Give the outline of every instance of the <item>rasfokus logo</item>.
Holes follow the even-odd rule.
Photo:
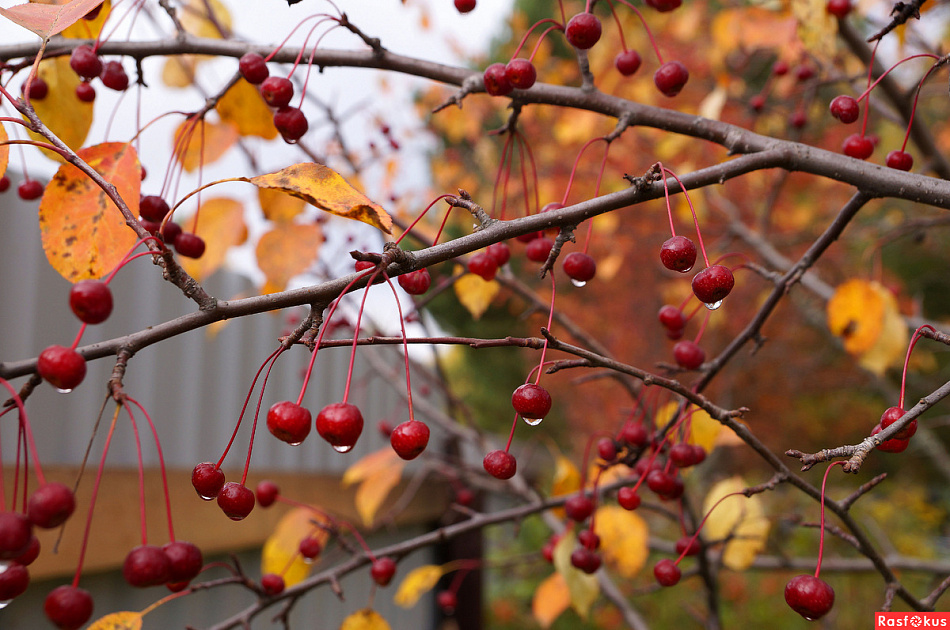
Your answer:
[[[886,628],[950,628],[950,612],[875,612],[875,630]]]

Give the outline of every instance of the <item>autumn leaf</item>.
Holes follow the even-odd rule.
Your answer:
[[[261,97],[259,89],[243,79],[235,83],[221,98],[215,106],[222,122],[233,125],[241,136],[255,136],[270,140],[276,138],[278,133],[274,125],[272,112]]]
[[[288,222],[293,220],[297,216],[303,212],[305,204],[304,200],[282,192],[280,190],[267,188],[258,188],[258,197],[261,208],[265,218],[275,222]]]
[[[459,301],[470,313],[475,320],[479,319],[484,313],[500,290],[500,284],[495,280],[486,281],[476,274],[467,273],[457,279],[454,284],[454,290]]]
[[[880,376],[890,366],[899,362],[903,357],[908,339],[907,327],[900,313],[895,296],[878,282],[853,279],[838,286],[827,305],[828,326],[832,333],[842,338],[846,352],[858,356],[860,365]]]
[[[5,143],[9,140],[5,127],[0,124],[0,178],[6,173],[9,161],[9,145]]]
[[[81,147],[85,141],[93,121],[93,103],[86,103],[78,100],[75,95],[75,90],[82,79],[69,67],[69,56],[65,55],[42,61],[39,66],[38,74],[48,85],[48,93],[45,99],[30,101],[36,114],[52,132],[69,147],[75,150]],[[63,162],[63,158],[57,153],[43,149],[42,153],[54,161]],[[40,135],[30,132],[30,136],[36,141],[45,143],[49,142]]]
[[[31,3],[16,5],[8,9],[0,9],[0,15],[46,39],[61,32],[80,19],[99,4],[103,0],[73,0],[65,4],[55,5]]]
[[[814,56],[821,60],[828,60],[833,57],[837,38],[837,19],[825,10],[826,0],[792,0],[791,5],[792,12],[798,23],[798,38],[807,50]]]
[[[244,208],[240,201],[227,198],[213,198],[203,202],[200,208],[197,233],[206,243],[206,250],[200,259],[180,257],[179,262],[188,273],[200,281],[214,273],[224,263],[227,252],[231,247],[242,244],[247,239],[247,230],[244,219]],[[182,222],[183,229],[190,230],[194,221],[189,218]]]
[[[306,271],[315,260],[323,240],[322,231],[318,225],[310,224],[280,223],[262,235],[257,245],[256,254],[258,265],[267,278],[263,293],[271,293],[283,290],[291,278]]]
[[[199,58],[197,55],[180,55],[178,56],[166,59],[162,72],[162,81],[166,86],[176,88],[184,88],[193,84],[196,75]]]
[[[549,628],[558,617],[571,606],[571,595],[563,576],[559,573],[555,572],[543,581],[535,590],[532,602],[532,613],[536,621],[544,628]]]
[[[221,39],[225,36],[221,33],[222,28],[227,34],[232,28],[232,18],[228,9],[220,0],[190,0],[187,4],[179,10],[180,21],[185,31],[198,37],[204,38]]]
[[[124,611],[109,614],[97,620],[88,626],[87,630],[140,630],[142,627],[142,613],[138,612]]]
[[[411,608],[416,604],[423,594],[433,589],[444,573],[443,567],[435,565],[424,565],[411,571],[401,583],[394,597],[394,603],[403,608]]]
[[[218,124],[188,119],[181,123],[174,134],[174,151],[175,157],[182,165],[186,171],[192,172],[202,166],[210,164],[221,158],[236,142],[238,138],[238,133],[235,127],[229,124]]]
[[[724,498],[731,494],[741,492],[748,486],[741,477],[734,476],[716,483],[709,491],[704,501],[703,512],[710,513],[703,530],[707,540],[721,540],[730,538],[725,547],[722,558],[723,564],[728,568],[739,571],[744,570],[750,566],[757,556],[765,547],[770,525],[759,497],[755,495],[748,497],[738,494]]]
[[[390,630],[390,626],[386,620],[374,610],[366,608],[356,612],[348,616],[341,625],[340,630]]]
[[[64,163],[47,186],[39,206],[39,219],[43,248],[50,263],[56,271],[71,282],[103,276],[118,264],[136,240],[136,233],[129,228],[120,212],[105,192],[75,166]],[[137,215],[140,192],[140,166],[136,152],[131,145],[123,143],[105,143],[80,150],[78,155],[115,187],[132,212]]]
[[[709,453],[712,451],[723,428],[721,423],[713,419],[705,410],[693,407],[693,412],[687,421],[689,424],[688,443],[701,446]]]
[[[330,168],[318,163],[299,163],[276,172],[255,177],[245,180],[261,188],[276,189],[304,200],[318,208],[336,215],[364,222],[379,228],[388,234],[391,233],[392,219],[386,211],[350,185],[344,178]]]
[[[648,542],[649,534],[647,523],[637,514],[616,505],[609,505],[598,508],[593,519],[596,529],[596,533],[601,539],[601,550],[604,560],[615,568],[619,574],[626,578],[633,578],[638,574],[646,562],[649,552]]]
[[[292,586],[306,578],[313,563],[305,561],[299,553],[299,543],[307,537],[315,537],[320,540],[321,546],[325,545],[329,537],[326,529],[319,527],[319,523],[324,522],[325,518],[313,510],[303,507],[296,507],[283,515],[272,533],[266,540],[262,550],[261,565],[261,574],[274,573],[283,576],[286,588]]]
[[[581,617],[587,618],[593,603],[599,595],[599,586],[596,576],[587,574],[574,567],[571,563],[570,556],[578,544],[573,532],[566,532],[557,543],[554,552],[554,564],[557,571],[563,578],[569,590],[571,601],[571,605]]]
[[[372,527],[378,511],[393,488],[398,485],[406,462],[399,457],[391,447],[385,447],[363,457],[348,468],[341,482],[344,487],[359,483],[354,499],[357,510],[365,527]]]
[[[98,15],[92,20],[83,19],[76,22],[64,30],[60,34],[62,37],[75,39],[96,39],[100,35],[103,26],[109,17],[111,10],[111,0],[105,0],[101,5]],[[43,4],[64,4],[66,0],[43,0]]]

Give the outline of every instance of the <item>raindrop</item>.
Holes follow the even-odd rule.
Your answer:
[[[217,497],[213,496],[210,496],[199,494],[199,497],[204,500],[206,501],[210,501],[215,499]]]
[[[705,303],[706,308],[712,311],[716,310],[720,308],[723,302],[723,300],[718,300],[718,301],[711,303]]]
[[[588,283],[585,281],[575,279],[571,279],[571,283],[576,287],[581,288],[579,287],[583,287]]]
[[[541,423],[541,422],[543,418],[529,418],[525,417],[523,418],[526,423],[531,426],[536,426]]]
[[[59,388],[55,388],[57,392],[63,394],[67,394],[74,390],[71,389],[73,388],[63,389]]]
[[[346,453],[352,450],[353,446],[354,445],[334,445],[333,448],[336,451],[340,453]]]

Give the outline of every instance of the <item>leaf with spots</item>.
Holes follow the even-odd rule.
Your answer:
[[[306,271],[316,259],[323,238],[322,231],[318,225],[312,224],[280,223],[262,235],[257,245],[256,254],[258,265],[267,278],[263,293],[272,293],[285,289],[290,279]]]
[[[39,207],[39,218],[42,242],[47,258],[54,269],[71,282],[103,276],[116,266],[136,241],[136,234],[129,228],[117,207],[100,187],[73,165],[63,164],[47,186]],[[106,143],[82,149],[78,154],[107,181],[114,185],[134,216],[137,215],[140,192],[140,165],[134,147],[125,143]]]

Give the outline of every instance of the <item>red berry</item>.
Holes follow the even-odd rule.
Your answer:
[[[29,547],[32,536],[32,524],[26,516],[15,512],[6,511],[0,513],[0,560],[10,560],[25,553]]]
[[[766,101],[764,96],[760,94],[750,97],[749,103],[749,107],[756,113],[760,112],[764,109]]]
[[[615,440],[608,438],[601,438],[597,444],[597,448],[598,456],[603,460],[607,462],[611,462],[615,460],[617,456],[617,446]]]
[[[64,484],[56,482],[49,482],[40,487],[30,495],[27,507],[27,516],[32,524],[43,529],[49,529],[57,527],[66,521],[73,513],[76,505],[75,496],[72,490]]]
[[[665,472],[661,469],[653,469],[646,475],[646,483],[650,490],[663,498],[676,498],[677,494],[677,486],[675,477]]]
[[[396,565],[395,561],[388,557],[376,558],[372,563],[370,572],[373,580],[378,586],[387,586],[391,581],[395,574],[396,569]]]
[[[895,150],[889,152],[886,157],[886,165],[891,168],[904,171],[910,171],[913,165],[913,158],[911,154],[901,150]]]
[[[89,324],[97,324],[106,320],[113,310],[113,297],[108,285],[101,281],[88,279],[79,281],[71,287],[69,298],[69,304],[74,314],[83,322]]]
[[[35,76],[29,86],[29,96],[30,100],[44,100],[48,94],[49,88],[47,83],[41,76]],[[21,91],[27,86],[21,84]]]
[[[269,76],[260,84],[260,93],[266,103],[270,106],[278,109],[288,106],[294,94],[294,87],[292,82],[285,77]]]
[[[331,444],[336,451],[343,453],[350,451],[357,441],[362,431],[364,423],[363,418],[358,408],[352,404],[340,402],[331,404],[323,408],[316,418],[316,428],[321,437]]]
[[[695,296],[705,304],[715,306],[725,298],[733,289],[735,282],[731,269],[719,264],[709,266],[696,274],[692,281],[692,289]]]
[[[458,604],[457,594],[453,591],[445,590],[439,592],[436,597],[436,601],[443,613],[449,615],[453,613]]]
[[[5,192],[10,188],[11,182],[10,178],[4,174],[0,179],[0,193]]]
[[[183,231],[176,236],[173,242],[174,248],[180,255],[196,259],[201,258],[204,253],[206,248],[204,240],[196,234]]]
[[[287,106],[279,109],[274,115],[274,123],[275,127],[280,133],[285,142],[292,144],[296,142],[306,134],[309,128],[309,123],[304,113],[300,109],[293,107]]]
[[[602,561],[600,555],[588,548],[581,546],[574,550],[570,556],[571,563],[574,567],[588,574],[593,574],[599,569]]]
[[[142,218],[158,223],[163,220],[170,210],[168,203],[160,196],[155,195],[145,195],[140,198],[139,205],[139,212]]]
[[[676,343],[673,348],[673,352],[676,363],[681,367],[687,370],[694,370],[699,368],[705,361],[705,353],[699,345],[689,340],[684,340]]]
[[[661,324],[668,330],[682,330],[686,324],[686,319],[684,313],[678,307],[671,305],[664,305],[660,310],[658,314],[658,318]]]
[[[463,14],[470,12],[476,7],[476,0],[455,0],[455,6],[458,11]]]
[[[354,268],[356,272],[360,272],[365,270],[374,268],[376,266],[373,262],[367,261],[355,261]]]
[[[312,560],[319,556],[322,551],[323,546],[319,538],[315,536],[308,536],[300,541],[299,546],[299,552],[305,559]]]
[[[489,474],[498,479],[505,480],[510,479],[516,473],[517,463],[513,455],[504,450],[496,450],[488,453],[483,460],[483,467]]]
[[[292,445],[299,445],[309,434],[311,429],[312,417],[309,410],[291,401],[276,402],[267,412],[267,428],[277,438]]]
[[[71,54],[70,61],[70,66],[76,74],[85,79],[90,80],[100,76],[103,70],[103,64],[98,55],[90,45],[85,44],[75,48]]]
[[[27,566],[33,563],[38,558],[41,548],[39,540],[35,535],[32,535],[26,550],[18,556],[12,559],[12,562],[23,566]]]
[[[772,69],[773,74],[777,76],[783,76],[788,73],[790,69],[789,65],[786,61],[780,60],[774,63]]]
[[[795,76],[797,80],[803,82],[809,80],[815,76],[815,69],[811,65],[803,64],[798,66],[795,70]]]
[[[490,95],[495,96],[503,96],[508,94],[514,89],[508,78],[505,64],[499,63],[493,63],[486,68],[483,75],[483,80],[486,92]]]
[[[678,8],[681,4],[683,0],[645,0],[645,3],[660,12],[668,12]]]
[[[171,575],[171,568],[169,560],[161,548],[153,545],[141,545],[131,550],[127,555],[123,564],[122,570],[125,581],[132,586],[141,588],[163,584],[168,581]]]
[[[61,585],[48,594],[44,602],[44,612],[48,619],[61,630],[77,630],[91,618],[93,610],[93,600],[88,591],[77,587],[66,585]]]
[[[414,420],[409,420],[398,425],[394,428],[390,436],[390,442],[393,449],[403,460],[413,460],[424,451],[428,443],[430,431],[425,423]]]
[[[839,95],[832,100],[829,107],[831,115],[835,118],[846,124],[854,123],[859,118],[860,109],[857,100],[850,96],[844,95]]]
[[[525,252],[527,258],[533,262],[542,263],[546,262],[554,243],[550,238],[541,236],[528,242]]]
[[[266,508],[274,504],[279,494],[279,488],[276,483],[269,480],[262,480],[256,485],[255,492],[257,502],[261,507]]]
[[[681,571],[677,565],[670,559],[662,559],[655,565],[653,570],[655,578],[659,584],[665,587],[674,586],[680,581],[681,575]]]
[[[890,407],[881,415],[880,425],[882,430],[887,428],[892,424],[899,420],[904,415],[905,411],[899,407]],[[909,440],[917,432],[917,420],[914,419],[900,431],[894,435],[894,439],[903,440]]]
[[[193,470],[192,479],[192,484],[199,496],[203,499],[209,501],[217,497],[225,483],[225,474],[214,463],[208,462],[198,464]]]
[[[626,50],[616,55],[614,63],[617,69],[623,76],[630,76],[636,73],[642,63],[642,59],[639,53],[634,50]]]
[[[874,150],[874,144],[870,139],[860,134],[852,134],[846,138],[842,145],[842,152],[846,155],[853,158],[864,160],[871,156]]]
[[[116,91],[125,91],[129,85],[129,78],[121,63],[116,61],[109,61],[104,64],[100,77],[104,86]]]
[[[17,597],[25,592],[29,584],[30,579],[28,570],[24,565],[18,564],[9,564],[0,575],[0,601],[8,601]]]
[[[552,406],[552,400],[548,391],[539,385],[531,383],[527,383],[518,387],[512,394],[512,404],[517,413],[521,415],[529,424],[535,424],[548,414]]]
[[[38,199],[44,194],[44,187],[38,180],[26,179],[18,186],[17,191],[18,195],[22,200],[29,201]]]
[[[697,255],[697,248],[692,240],[684,236],[674,236],[662,243],[660,254],[661,261],[666,268],[670,270],[685,273],[691,270],[695,262]]]
[[[528,89],[534,85],[536,81],[537,75],[536,69],[528,59],[516,58],[508,62],[505,73],[506,77],[513,88],[522,89]]]
[[[96,92],[93,86],[87,82],[81,82],[75,87],[75,92],[77,99],[83,102],[90,103],[94,101],[96,97]]]
[[[531,232],[526,234],[522,234],[515,237],[515,240],[521,243],[529,243],[536,239],[543,237],[544,233],[541,231],[537,231],[535,232]]]
[[[62,391],[70,391],[81,383],[86,373],[86,361],[79,353],[72,349],[57,345],[53,345],[47,348],[38,357],[37,368],[39,375],[56,388]]]
[[[588,518],[594,511],[595,505],[592,499],[585,495],[578,494],[567,499],[564,505],[565,512],[568,518],[577,522],[582,522]]]
[[[626,486],[618,489],[618,504],[623,508],[627,510],[634,510],[638,508],[641,502],[641,498],[635,489],[631,486]]]
[[[469,261],[468,265],[468,269],[470,273],[480,276],[486,281],[492,281],[496,274],[498,265],[494,258],[486,251],[474,254]]]
[[[255,504],[255,497],[253,492],[245,486],[237,482],[226,482],[217,495],[217,502],[219,506],[228,518],[232,520],[239,521],[247,517],[253,509]]]
[[[826,582],[812,575],[800,575],[791,579],[786,585],[784,593],[787,604],[796,612],[808,620],[815,620],[823,616],[830,611],[834,603],[834,591]]]
[[[504,243],[493,243],[487,247],[486,252],[495,262],[496,266],[500,268],[510,260],[511,253],[509,247]]]
[[[421,295],[428,291],[431,284],[431,277],[427,269],[421,269],[398,276],[398,282],[403,289],[411,295]]]
[[[851,0],[828,0],[826,7],[827,13],[841,19],[845,18],[850,12],[852,8]]]
[[[680,92],[687,82],[689,77],[688,71],[684,64],[678,61],[667,61],[655,72],[654,79],[654,83],[661,93],[668,97],[673,97],[680,93]]]
[[[239,61],[239,70],[244,79],[250,83],[256,85],[260,85],[270,75],[265,60],[260,54],[252,52],[248,52],[241,57]]]
[[[261,577],[261,587],[265,594],[272,596],[278,595],[285,590],[285,582],[282,576],[272,573],[267,573]]]
[[[648,435],[646,429],[642,424],[633,422],[626,422],[621,431],[620,439],[630,445],[636,447],[642,447],[648,442]]]
[[[463,487],[456,489],[455,493],[454,502],[465,507],[469,506],[474,502],[475,496],[474,492],[467,488]]]
[[[565,257],[563,264],[563,269],[574,285],[579,287],[583,286],[595,276],[596,272],[596,263],[593,258],[586,254],[581,252],[572,252]]]
[[[584,12],[576,15],[569,20],[566,27],[565,32],[566,37],[569,43],[576,48],[584,50],[589,49],[599,41],[602,33],[602,26],[600,21],[594,14]]]
[[[190,542],[182,541],[173,541],[163,545],[162,550],[169,562],[169,577],[168,581],[176,583],[181,582],[189,582],[199,574],[203,566],[203,556],[199,548]]]
[[[800,129],[804,127],[807,123],[807,119],[806,115],[803,111],[799,110],[792,113],[789,117],[789,125],[796,129]]]

